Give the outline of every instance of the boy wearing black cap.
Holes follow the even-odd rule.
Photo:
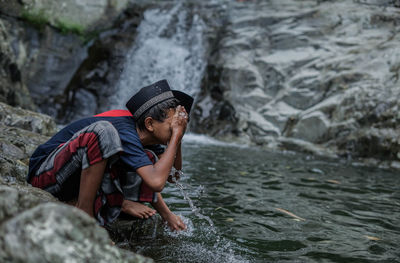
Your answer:
[[[173,230],[181,230],[186,228],[182,220],[168,209],[160,194],[173,168],[181,170],[181,152],[180,148],[181,140],[185,132],[188,119],[188,114],[194,99],[182,92],[171,90],[166,80],[163,80],[143,88],[130,99],[126,105],[129,111],[123,110],[116,110],[107,112],[71,123],[55,135],[47,142],[37,148],[30,160],[30,165],[27,179],[33,186],[41,188],[51,193],[62,201],[69,202],[75,201],[76,206],[97,219],[101,225],[107,225],[117,218],[121,210],[126,213],[138,217],[147,217],[153,215],[155,211],[137,202],[150,202]],[[159,145],[168,145],[164,152]],[[159,153],[161,157],[157,160]]]

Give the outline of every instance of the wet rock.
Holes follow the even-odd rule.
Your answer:
[[[156,233],[163,231],[163,226],[161,216],[156,215],[146,219],[139,219],[126,216],[127,217],[122,216],[118,219],[107,229],[110,235],[111,239],[115,242],[120,245],[128,244],[133,247],[143,241],[150,240],[155,238]]]
[[[61,204],[49,203],[45,203],[29,209],[6,221],[0,225],[0,247],[2,251],[0,258],[1,262],[61,262],[72,261],[81,262],[85,261],[92,262],[151,262],[153,261],[125,250],[119,249],[112,245],[106,231],[97,225],[94,219],[89,217],[83,212],[71,206]]]

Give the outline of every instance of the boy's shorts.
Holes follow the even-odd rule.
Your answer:
[[[97,193],[94,204],[94,212],[95,216],[101,225],[107,225],[116,219],[120,213],[122,203],[124,199],[141,202],[156,202],[156,193],[152,192],[148,186],[144,184],[140,176],[133,172],[128,172],[121,167],[118,153],[122,152],[123,150],[118,133],[112,124],[106,121],[98,121],[77,132],[70,140],[56,148],[46,159],[32,178],[30,182],[33,186],[46,190],[62,201],[70,201],[78,198],[81,171],[86,168],[105,159],[109,160],[103,177],[101,186]],[[156,160],[156,155],[149,150],[147,153],[153,164]],[[120,178],[124,183],[121,188]]]

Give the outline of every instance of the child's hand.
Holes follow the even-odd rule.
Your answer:
[[[165,217],[164,218],[164,219],[167,223],[169,227],[172,231],[176,231],[185,230],[186,228],[186,226],[180,217],[176,215],[171,212]]]
[[[188,119],[188,115],[184,107],[180,105],[179,104],[176,108],[175,113],[173,116],[173,118],[171,124],[171,128],[173,132],[177,132],[180,137],[181,138],[182,138],[185,132],[187,124]]]
[[[181,170],[177,170],[174,168],[173,168],[169,176],[168,177],[167,181],[170,183],[176,183],[180,178],[182,174],[183,176],[183,172]]]

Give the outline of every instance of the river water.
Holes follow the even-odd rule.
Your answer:
[[[164,190],[164,196],[172,211],[182,216],[189,229],[180,233],[172,233],[158,220],[154,220],[154,230],[151,235],[138,240],[133,246],[132,250],[153,258],[157,262],[400,262],[400,195],[399,191],[400,178],[398,173],[370,168],[350,166],[340,162],[330,162],[318,160],[308,156],[290,153],[275,153],[243,146],[220,143],[204,137],[189,135],[184,141],[183,153],[185,175],[180,181],[197,210],[193,212],[188,202],[184,199],[181,190],[171,183]],[[213,225],[203,217],[209,217]]]

